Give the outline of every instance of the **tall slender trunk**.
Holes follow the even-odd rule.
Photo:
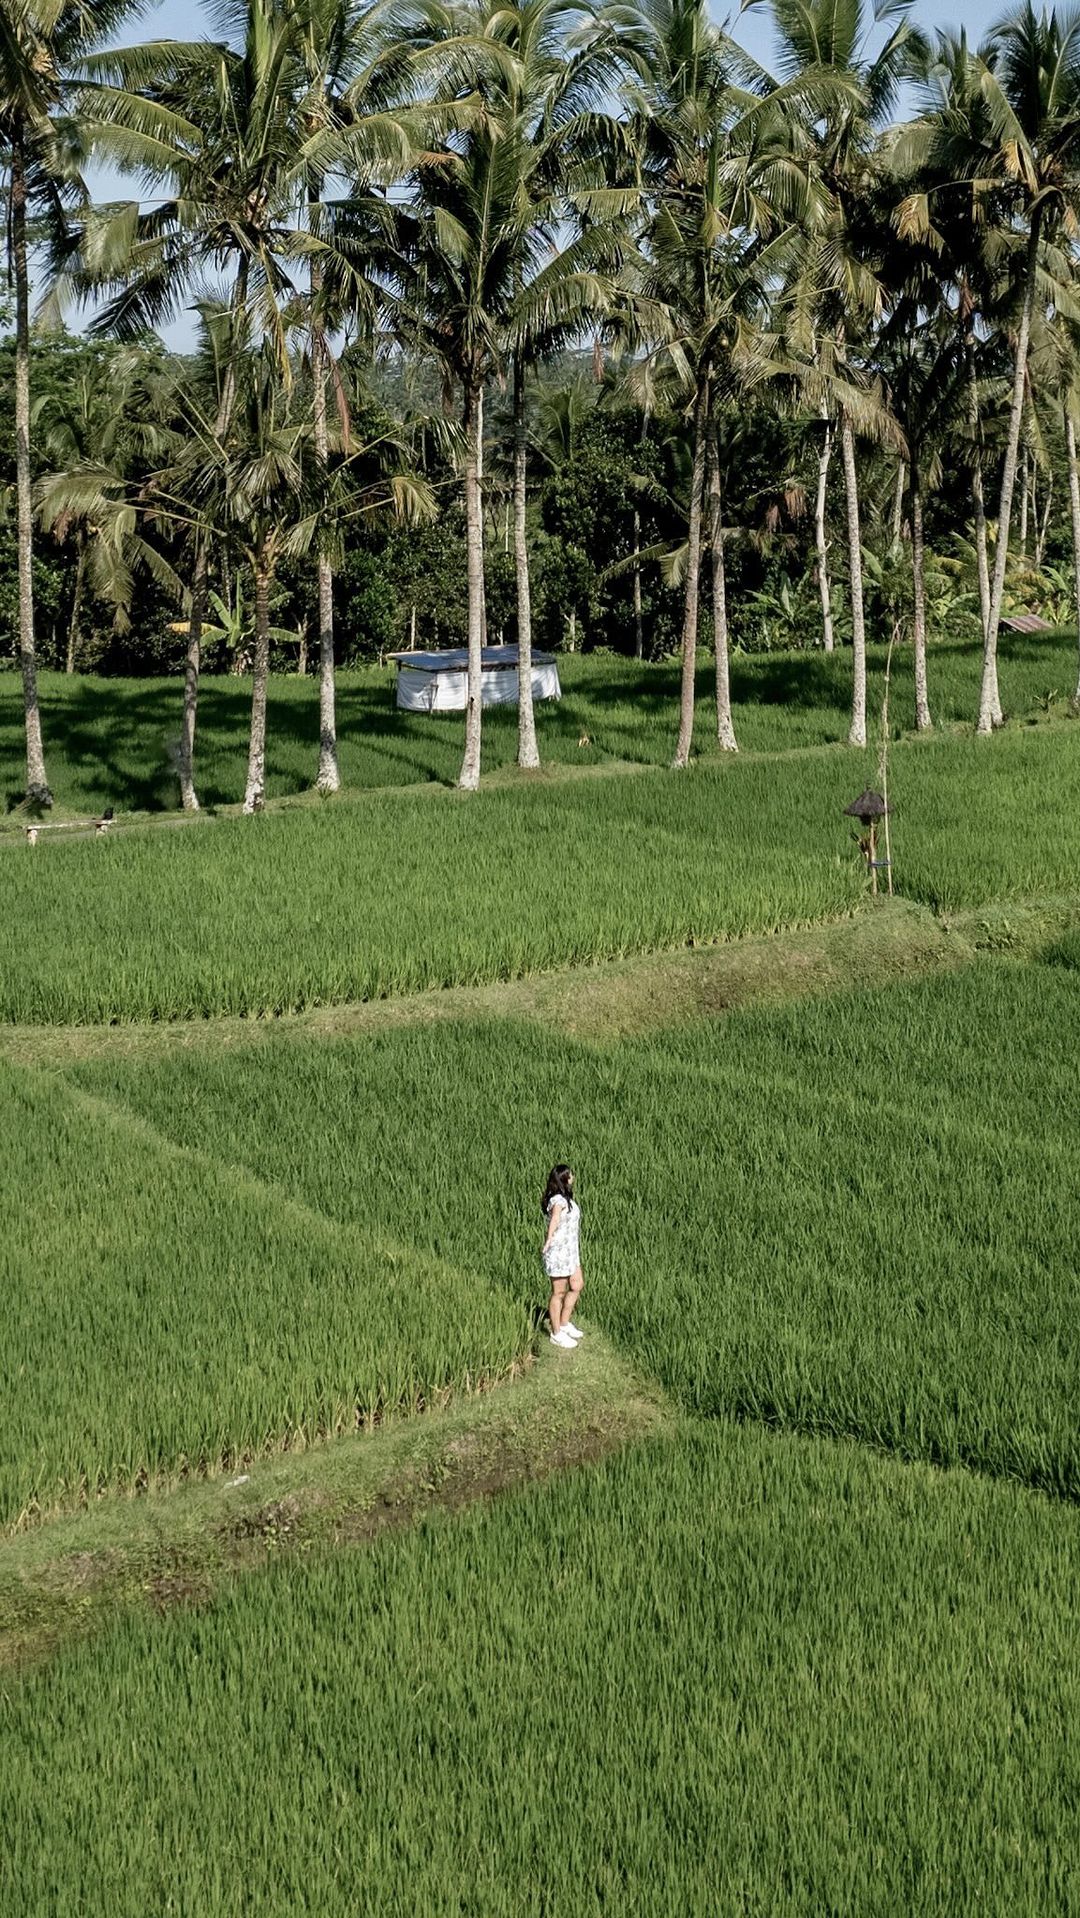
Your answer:
[[[1027,559],[1031,467],[1030,452],[1025,446],[1021,456],[1021,480],[1019,536],[1021,557]]]
[[[320,549],[317,562],[319,644],[319,759],[316,785],[320,793],[329,794],[339,790],[341,781],[337,753],[335,660],[332,563],[327,553]],[[312,310],[313,430],[315,459],[320,471],[325,492],[329,456],[326,406],[327,350],[325,334],[316,308],[322,282],[322,262],[313,254],[309,270],[309,292]]]
[[[701,369],[698,376],[693,425],[693,459],[688,531],[687,563],[682,641],[682,662],[679,730],[673,766],[681,770],[688,764],[693,742],[696,683],[696,647],[697,643],[702,521],[705,484],[709,398],[709,374]]]
[[[866,746],[866,647],[863,596],[861,539],[857,474],[853,430],[847,410],[841,412],[841,441],[845,480],[849,556],[853,662],[852,716],[848,742],[851,746]]]
[[[474,377],[466,383],[463,412],[465,442],[464,463],[468,613],[468,657],[465,749],[458,784],[464,790],[476,790],[480,784],[482,716],[481,694],[482,654],[485,615],[484,598],[484,560],[481,487],[480,483],[482,416],[480,381]]]
[[[519,708],[518,763],[521,768],[536,769],[540,764],[536,733],[532,681],[532,644],[529,560],[526,529],[527,427],[525,397],[525,367],[519,355],[514,363],[514,432],[513,533],[517,594]]]
[[[1034,563],[1037,570],[1041,570],[1043,564],[1046,541],[1049,529],[1054,494],[1053,471],[1049,468],[1046,478],[1046,497],[1041,516],[1036,521]]]
[[[269,610],[270,574],[263,555],[258,554],[254,565],[255,587],[255,647],[253,689],[247,775],[243,811],[248,814],[262,809],[265,796],[265,755],[270,633]]]
[[[640,556],[641,546],[641,518],[639,508],[635,505],[633,517],[634,560],[632,580],[635,642],[634,653],[635,660],[642,660],[644,652],[642,587]],[[641,441],[643,449],[648,439],[649,407],[646,403],[643,407]]]
[[[716,680],[716,717],[718,742],[725,752],[738,752],[738,745],[734,729],[731,704],[729,646],[723,537],[723,502],[717,429],[714,422],[709,429],[709,469],[710,535]]]
[[[484,389],[482,381],[479,385],[476,406],[476,437],[477,441],[476,468],[480,514],[479,518],[481,553],[480,598],[482,647],[489,644],[486,605],[486,554],[483,505],[484,501]]]
[[[973,339],[969,333],[967,344],[969,391],[969,419],[972,432],[972,462],[971,485],[979,592],[981,625],[984,649],[989,622],[990,584],[983,475],[981,427],[977,370]],[[995,723],[1001,719],[999,707],[994,715]]]
[[[634,658],[639,661],[643,659],[643,611],[640,554],[641,521],[639,509],[635,508],[633,516],[633,554],[632,595],[635,639],[634,648]]]
[[[927,678],[923,500],[918,453],[914,444],[911,449],[910,476],[910,491],[914,612],[913,636],[914,646],[914,670],[917,730],[921,731],[931,730],[932,720],[928,701]]]
[[[86,558],[86,541],[80,534],[77,541],[77,556],[66,654],[65,671],[70,675],[74,673],[81,635],[81,611],[83,598]]]
[[[196,537],[193,561],[187,646],[185,655],[183,713],[177,768],[183,810],[194,811],[200,809],[194,783],[194,759],[199,682],[201,666],[201,636],[205,618],[209,579],[208,545],[204,534]],[[215,423],[215,436],[219,441],[227,431],[231,420],[236,390],[234,350],[235,342],[230,342],[229,358],[226,365]],[[249,270],[247,258],[242,258],[237,270],[231,305],[234,317],[240,314],[246,304]]]
[[[989,734],[1001,718],[997,670],[997,648],[1007,564],[1012,503],[1025,398],[1028,349],[1036,295],[1040,216],[1037,208],[1032,215],[1027,251],[1025,291],[1015,355],[1013,389],[999,503],[997,546],[984,646],[984,656],[977,728],[979,734]]]
[[[21,134],[16,134],[11,147],[9,201],[12,259],[15,284],[16,322],[15,359],[15,414],[19,629],[20,662],[24,699],[27,800],[48,808],[53,802],[46,775],[38,695],[34,619],[32,565],[32,484],[30,442],[30,335],[26,216],[27,200],[25,157]]]
[[[821,415],[824,431],[819,451],[817,488],[815,506],[815,540],[816,562],[822,613],[823,647],[828,654],[834,650],[834,630],[831,600],[826,519],[827,489],[833,446],[833,432],[826,402],[822,402]]]
[[[903,503],[907,474],[906,463],[901,459],[898,463],[894,494],[891,524],[891,540],[894,545],[898,543],[901,537],[903,518]]]
[[[1078,464],[1075,428],[1071,412],[1066,408],[1065,421],[1073,549],[1074,585],[1077,613],[1077,632],[1078,654],[1080,654],[1080,470]],[[1078,660],[1078,677],[1073,699],[1073,706],[1080,710],[1080,660]]]

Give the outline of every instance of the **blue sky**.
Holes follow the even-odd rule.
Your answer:
[[[131,39],[178,38],[192,39],[211,32],[208,10],[196,0],[161,0],[143,14]],[[915,6],[915,15],[930,31],[941,27],[966,28],[970,42],[976,43],[1006,9],[1008,0],[945,0],[940,7],[922,0]],[[773,52],[766,5],[752,5],[740,16],[735,9],[729,16],[736,38],[756,57],[768,66]],[[165,331],[170,344],[183,349],[191,343],[193,331],[190,319],[185,315]],[[103,197],[126,191],[124,185],[116,179],[100,176],[92,182],[92,190]],[[717,7],[719,18],[725,10]]]
[[[923,1],[916,8],[916,15],[929,29],[943,26],[966,27],[970,40],[977,41],[983,33],[1006,9],[1006,0],[968,0],[936,7]],[[143,16],[139,38],[167,37],[191,38],[208,29],[205,9],[191,0],[160,0],[160,4]],[[767,59],[770,49],[768,30],[764,7],[752,7],[736,22],[737,36],[757,57]]]

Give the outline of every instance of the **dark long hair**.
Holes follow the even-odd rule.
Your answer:
[[[557,1164],[552,1169],[548,1177],[541,1204],[542,1215],[546,1216],[551,1200],[556,1196],[560,1196],[569,1205],[572,1201],[574,1176],[571,1168],[565,1164]]]

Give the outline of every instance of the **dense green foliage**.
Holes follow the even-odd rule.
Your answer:
[[[10,1821],[0,1885],[9,1918],[45,1918],[67,1905],[92,1918],[136,1918],[163,1909],[220,1918],[239,1912],[470,1914],[470,1918],[609,1913],[858,1914],[1008,1912],[1021,1918],[1070,1909],[1079,1892],[1075,1848],[1078,1587],[1080,1560],[1074,1514],[1007,1487],[898,1467],[847,1448],[723,1427],[645,1446],[595,1470],[358,1553],[278,1568],[239,1588],[214,1612],[134,1622],[5,1687],[0,1707],[0,1778]]]
[[[201,1144],[181,1154],[146,1129],[34,1076],[0,1065],[6,1268],[10,1287],[0,1351],[0,1380],[16,1443],[5,1446],[0,1471],[0,1529],[26,1511],[76,1499],[86,1487],[137,1485],[186,1465],[224,1466],[247,1453],[346,1429],[387,1409],[412,1409],[441,1388],[504,1374],[525,1346],[529,1331],[521,1305],[474,1274],[451,1268],[367,1226],[341,1227],[255,1175],[237,1172]]]
[[[565,1156],[582,1171],[591,1310],[690,1409],[855,1435],[912,1457],[958,1462],[1080,1497],[1080,1458],[1074,1410],[1080,1388],[1080,1354],[1068,1331],[1080,1309],[1080,1246],[1072,1207],[1068,1120],[1076,1079],[1069,1038],[1080,1010],[1080,988],[1068,972],[988,962],[954,976],[709,1021],[601,1048],[502,1021],[397,1030],[336,1040],[280,1032],[255,1048],[179,1050],[156,1062],[84,1065],[78,1077],[185,1145],[257,1171],[298,1202],[350,1229],[362,1225],[540,1301],[530,1254],[539,1214],[521,1171]],[[482,1172],[463,1173],[460,1146],[484,1114]],[[1009,1045],[1017,1062],[1007,1078],[999,1073],[997,1043]],[[287,1099],[291,1125],[273,1123]]]

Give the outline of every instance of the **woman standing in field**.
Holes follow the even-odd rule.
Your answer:
[[[563,1349],[573,1349],[584,1335],[573,1322],[573,1314],[583,1286],[579,1249],[580,1207],[573,1196],[574,1176],[570,1166],[560,1164],[553,1167],[548,1178],[542,1201],[542,1211],[548,1223],[542,1253],[543,1265],[551,1287],[548,1309],[551,1342]]]

